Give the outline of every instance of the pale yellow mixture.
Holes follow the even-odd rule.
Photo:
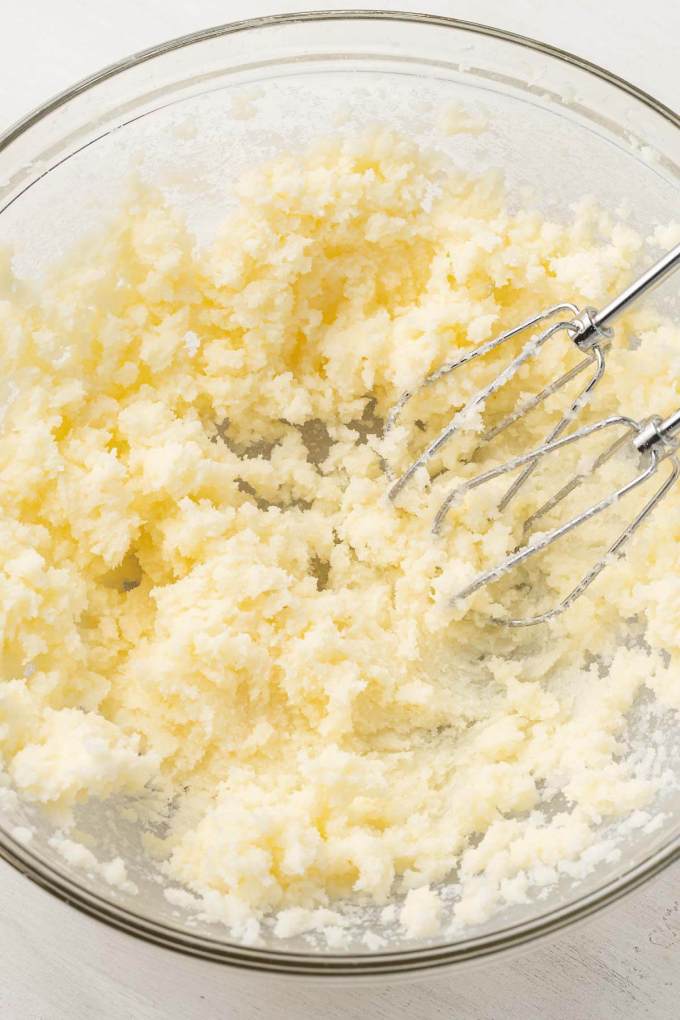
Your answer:
[[[454,872],[461,888],[453,920],[472,923],[579,864],[602,817],[633,811],[651,802],[656,786],[620,758],[624,716],[645,684],[667,705],[680,707],[680,490],[675,491],[624,560],[613,565],[572,609],[548,628],[510,631],[489,621],[499,591],[481,591],[466,609],[449,610],[446,598],[489,561],[514,548],[532,493],[524,494],[505,517],[496,512],[497,489],[455,508],[440,542],[428,531],[442,490],[418,477],[394,507],[388,502],[382,453],[397,456],[403,432],[381,449],[380,423],[400,393],[444,360],[558,299],[596,303],[627,279],[642,240],[585,205],[559,222],[505,208],[502,186],[494,175],[470,180],[387,131],[366,137],[332,141],[251,174],[239,187],[240,204],[209,251],[198,252],[178,217],[153,196],[138,194],[115,229],[69,261],[33,302],[15,291],[7,270],[0,308],[0,377],[13,382],[0,439],[0,616],[1,621],[0,758],[21,797],[50,808],[65,826],[71,806],[91,796],[152,790],[172,804],[168,838],[147,840],[170,880],[185,885],[238,933],[264,912],[280,912],[279,934],[305,929],[307,912],[352,895],[380,903],[410,889],[402,921],[416,937],[437,931],[440,907],[428,887]],[[680,401],[679,334],[648,311],[621,328],[590,414],[670,412]],[[547,561],[541,583],[554,595],[563,593],[572,569],[586,569],[604,535],[602,524]],[[440,426],[489,373],[479,364],[427,393],[427,427]],[[506,390],[501,408],[555,376],[573,355],[566,338]],[[481,420],[447,449],[448,480],[471,475]],[[549,422],[540,414],[494,449],[496,459],[539,441]],[[622,646],[641,605],[651,650]],[[565,807],[548,823],[532,809],[561,790]],[[628,345],[633,326],[642,343]]]

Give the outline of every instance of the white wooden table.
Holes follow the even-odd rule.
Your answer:
[[[249,978],[208,963],[184,958],[129,938],[71,910],[0,863],[0,1020],[307,1020],[321,1015],[327,1020],[370,1017],[381,1020],[670,1020],[678,1015],[680,987],[680,866],[666,871],[659,879],[589,922],[520,956],[423,983],[376,987],[325,987]],[[352,5],[221,0],[6,0],[0,18],[0,128],[86,74],[133,51],[201,27],[259,14]],[[676,108],[680,102],[680,74],[677,63],[680,7],[676,0],[570,0],[445,0],[405,1],[380,7],[429,11],[497,25],[550,41],[612,69]]]

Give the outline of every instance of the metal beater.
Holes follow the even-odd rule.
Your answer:
[[[482,573],[453,597],[456,602],[502,576],[602,511],[649,479],[664,460],[670,464],[670,474],[634,519],[568,595],[556,607],[540,615],[519,619],[503,619],[510,626],[525,626],[544,622],[560,614],[579,597],[628,541],[680,475],[680,463],[675,453],[680,442],[680,409],[664,420],[656,416],[640,422],[623,415],[609,417],[564,436],[565,432],[584,407],[605,371],[605,353],[613,332],[608,324],[634,301],[680,267],[680,247],[679,243],[599,312],[591,308],[581,309],[570,303],[556,305],[450,361],[426,377],[417,388],[403,393],[387,418],[385,435],[395,426],[406,404],[419,392],[477,358],[490,353],[536,325],[559,317],[536,335],[531,335],[517,356],[488,385],[474,395],[437,436],[392,484],[387,495],[393,501],[421,467],[425,467],[475,411],[481,409],[489,398],[499,390],[557,334],[566,332],[578,349],[587,355],[580,363],[527,400],[481,437],[483,441],[493,438],[590,367],[588,379],[540,447],[482,473],[452,490],[441,504],[434,521],[432,532],[439,534],[451,505],[467,492],[501,476],[523,469],[499,503],[499,510],[505,508],[544,457],[605,430],[623,426],[624,432],[593,463],[588,471],[577,474],[525,521],[525,538],[531,527],[617,452],[628,441],[644,461],[640,472],[634,479],[557,528],[530,539],[500,563]]]

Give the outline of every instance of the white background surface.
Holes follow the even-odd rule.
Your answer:
[[[370,1018],[381,1020],[670,1020],[677,1015],[680,989],[680,867],[676,867],[597,918],[515,958],[416,984],[327,988],[242,976],[214,965],[177,956],[115,932],[57,902],[4,864],[0,864],[0,1019],[5,1020],[286,1020]],[[0,20],[0,130],[54,93],[102,66],[162,40],[225,21],[317,6],[327,9],[351,5],[220,0],[4,0]],[[496,25],[542,39],[588,58],[620,74],[676,109],[680,103],[678,52],[680,5],[676,0],[472,0],[404,2],[380,7],[428,11]]]

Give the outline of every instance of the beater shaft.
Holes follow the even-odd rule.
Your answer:
[[[583,350],[588,349],[608,327],[611,321],[615,318],[644,293],[650,290],[680,266],[680,244],[679,242],[603,308],[598,311],[588,308],[578,317],[582,323],[582,328],[575,342]]]

